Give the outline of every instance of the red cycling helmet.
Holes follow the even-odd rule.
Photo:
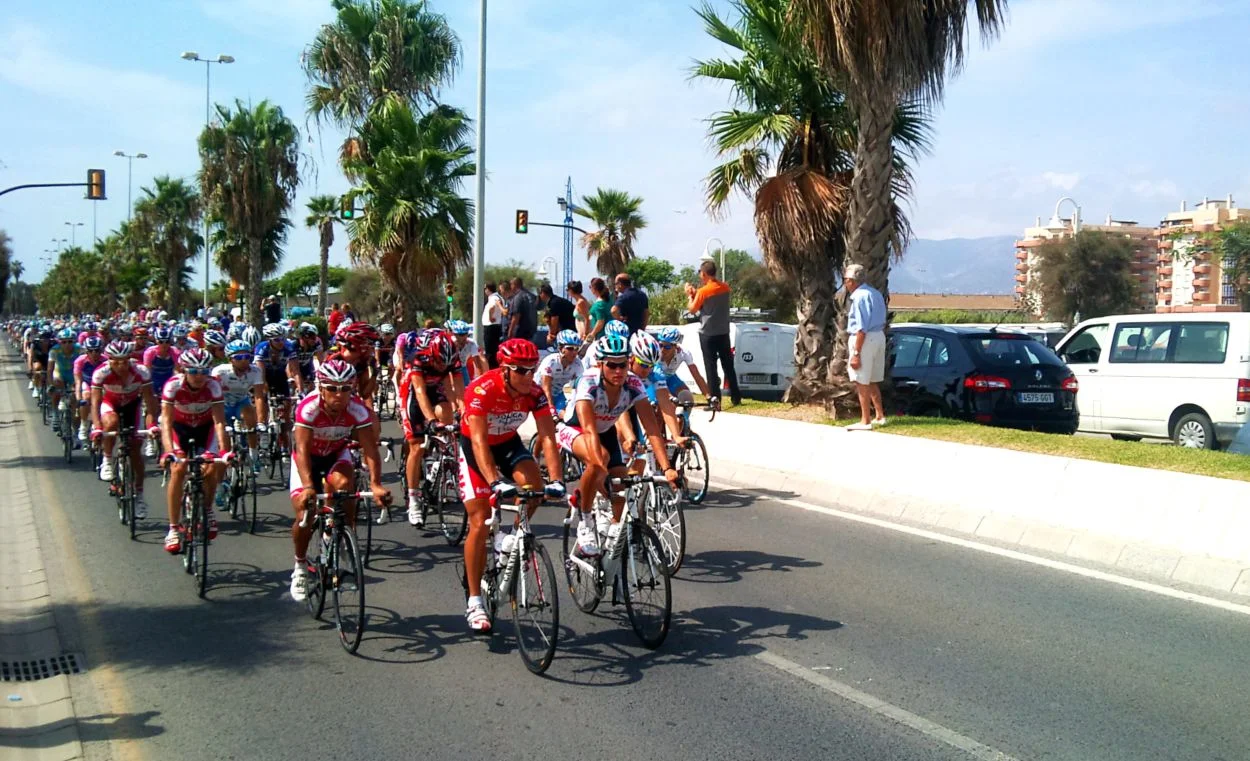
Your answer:
[[[452,336],[447,330],[435,328],[425,330],[418,335],[415,350],[417,354],[428,359],[441,361],[443,365],[449,365],[453,360],[456,350]]]
[[[539,361],[539,354],[535,344],[528,340],[520,338],[512,338],[501,343],[495,356],[499,365],[516,365],[535,366]]]
[[[378,332],[371,324],[357,321],[345,324],[334,334],[337,343],[357,349],[373,348],[380,339]]]

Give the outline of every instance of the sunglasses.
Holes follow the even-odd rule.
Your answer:
[[[648,363],[634,357],[633,362],[640,367],[646,369],[650,369],[654,367],[654,363]]]
[[[173,339],[161,339],[156,342],[163,345],[172,345],[173,341]]]
[[[560,347],[560,350],[564,352],[576,352],[579,350],[579,346],[568,345]]]
[[[512,371],[522,375],[529,375],[536,371],[536,367],[532,366],[522,366],[508,365],[507,367]]]
[[[211,373],[211,369],[205,368],[185,368],[184,370],[185,374],[190,375],[208,375]]]
[[[331,393],[347,393],[354,390],[354,386],[349,384],[341,385],[324,384],[324,383],[320,385],[321,390]]]
[[[616,370],[618,371],[627,369],[628,365],[626,362],[607,362],[603,363],[605,368],[612,370]]]
[[[230,357],[231,361],[251,361],[253,358],[253,356],[249,354],[238,354]]]
[[[660,343],[662,350],[668,350],[676,348],[676,344],[670,343]]]

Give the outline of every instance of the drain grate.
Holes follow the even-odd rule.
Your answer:
[[[80,659],[76,654],[68,653],[48,658],[23,661],[0,661],[0,682],[23,682],[36,681],[62,675],[76,674],[81,673]]]

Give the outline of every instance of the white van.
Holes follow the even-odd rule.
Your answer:
[[[735,365],[740,390],[745,397],[767,399],[780,399],[794,377],[794,345],[797,333],[797,326],[768,322],[731,322],[731,345],[734,349]],[[678,327],[683,334],[682,347],[688,351],[700,372],[706,375],[699,340],[697,323]],[[686,367],[677,373],[690,388],[698,390]],[[724,386],[724,376],[719,370]]]
[[[1109,434],[1118,439],[1169,438],[1181,446],[1210,449],[1229,445],[1250,415],[1250,313],[1224,313],[1133,314],[1083,320],[1060,342],[1056,350],[1076,375],[1080,385],[1077,397],[1081,431]]]

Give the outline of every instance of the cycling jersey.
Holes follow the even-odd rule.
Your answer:
[[[302,340],[295,341],[296,358],[299,365],[299,373],[306,380],[312,380],[314,373],[314,361],[317,355],[321,354],[324,350],[323,344],[319,336],[312,346],[306,346]]]
[[[162,403],[173,407],[173,424],[191,427],[199,427],[209,424],[212,420],[212,408],[223,403],[223,389],[216,379],[209,377],[199,389],[194,389],[187,383],[184,375],[175,375],[166,382],[161,397]]]
[[[102,393],[102,400],[114,408],[120,408],[138,400],[141,396],[143,387],[151,384],[150,374],[147,368],[131,360],[129,364],[129,372],[125,377],[113,372],[108,362],[102,362],[93,373],[91,380],[93,389],[100,389]]]
[[[473,357],[480,355],[480,350],[478,346],[472,339],[468,339],[464,345],[458,349],[458,358],[461,365],[467,367]]]
[[[75,375],[82,378],[83,384],[89,386],[92,380],[93,374],[98,367],[106,363],[103,355],[98,355],[96,360],[93,363],[88,354],[84,353],[76,358],[73,365],[73,371]]]
[[[601,434],[613,428],[616,420],[640,401],[646,398],[646,391],[641,380],[631,374],[627,376],[614,405],[609,404],[606,388],[602,384],[602,371],[596,368],[587,370],[581,377],[576,386],[572,403],[569,407],[565,421],[575,426],[581,425],[576,412],[577,403],[584,400],[591,402],[595,415],[597,432]]]
[[[73,370],[77,359],[80,355],[79,347],[74,346],[67,355],[58,347],[53,350],[49,355],[54,363],[56,377],[63,381],[69,380],[73,378]]]
[[[645,393],[649,402],[653,405],[657,404],[656,388],[662,388],[669,389],[669,376],[657,365],[651,369],[648,374],[640,379]],[[631,377],[636,377],[631,373]]]
[[[567,366],[563,364],[561,354],[557,352],[549,355],[540,362],[535,377],[537,383],[541,384],[542,378],[550,377],[553,397],[551,401],[558,411],[562,411],[566,405],[565,386],[571,384],[575,386],[579,378],[584,374],[585,370],[580,358],[575,357],[572,363]]]
[[[380,341],[375,344],[375,348],[379,353],[379,363],[381,367],[389,367],[392,362],[395,349],[398,344],[398,338],[388,343]]]
[[[263,371],[264,377],[270,393],[279,396],[291,396],[291,389],[289,379],[286,372],[288,363],[296,357],[297,352],[294,342],[287,339],[271,339],[258,345],[256,359]]]
[[[231,413],[230,417],[237,416],[238,408],[245,406],[251,402],[253,388],[257,385],[265,383],[261,369],[255,364],[250,364],[247,370],[242,374],[236,373],[232,365],[227,364],[212,368],[212,376],[221,386],[226,407]]]
[[[147,348],[143,353],[142,364],[148,368],[153,384],[154,392],[158,392],[163,389],[164,384],[175,374],[176,367],[180,352],[172,346],[168,347],[168,352],[164,357],[159,353],[160,345]]]
[[[46,367],[51,349],[51,345],[43,346],[43,340],[39,339],[32,343],[30,348],[32,356],[32,362],[44,365]]]
[[[679,347],[676,350],[672,359],[667,361],[661,360],[659,365],[664,373],[669,376],[676,376],[681,367],[693,364],[693,359],[690,353],[686,350]]]
[[[313,392],[304,397],[295,408],[294,426],[310,429],[312,433],[312,440],[308,454],[321,459],[342,452],[346,447],[354,431],[371,425],[371,414],[359,397],[353,395],[340,413],[335,416],[329,415],[322,404],[319,392]]]
[[[549,412],[550,408],[546,395],[538,385],[534,384],[528,394],[514,397],[507,386],[503,368],[496,368],[480,376],[471,383],[465,394],[465,409],[461,423],[461,436],[470,437],[469,420],[474,417],[485,417],[488,427],[487,443],[492,446],[504,443],[513,437],[532,412],[536,416]]]

